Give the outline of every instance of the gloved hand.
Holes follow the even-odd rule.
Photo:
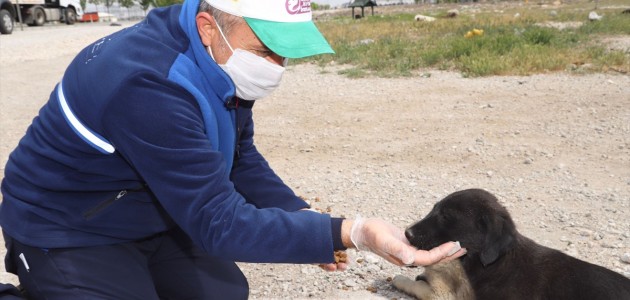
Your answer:
[[[418,250],[410,245],[408,241],[404,235],[404,231],[383,220],[374,218],[365,219],[358,216],[354,221],[351,228],[350,237],[352,242],[358,250],[368,250],[384,258],[388,261],[397,265],[417,265],[421,266],[430,265],[445,260],[453,259],[462,255],[465,253],[465,249],[461,249],[458,243],[449,242],[428,251],[422,250]]]

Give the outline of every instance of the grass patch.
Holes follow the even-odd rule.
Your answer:
[[[606,36],[630,35],[630,15],[621,14],[622,8],[598,10],[603,19],[596,22],[587,22],[588,9],[583,8],[594,3],[584,1],[583,6],[565,7],[558,14],[535,4],[514,3],[500,13],[486,9],[482,5],[461,7],[476,7],[475,11],[463,9],[457,18],[440,18],[430,23],[414,21],[415,12],[435,16],[443,16],[447,10],[428,5],[411,7],[414,13],[387,14],[355,20],[347,16],[338,16],[316,23],[335,51],[335,55],[324,55],[298,60],[298,62],[312,62],[324,66],[334,61],[338,64],[349,64],[354,67],[341,72],[350,77],[362,77],[372,73],[378,76],[408,76],[422,68],[435,68],[443,70],[457,70],[470,77],[498,75],[524,75],[565,70],[571,65],[590,65],[590,71],[629,70],[630,54],[621,50],[611,50],[597,41]],[[561,29],[543,26],[539,24],[578,22],[586,22],[581,26]],[[483,35],[465,38],[466,33],[475,28],[483,30]]]

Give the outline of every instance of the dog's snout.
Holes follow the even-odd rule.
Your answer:
[[[409,229],[406,229],[404,233],[406,238],[407,238],[407,240],[411,241],[414,237],[413,229],[412,231],[411,228],[407,228]]]

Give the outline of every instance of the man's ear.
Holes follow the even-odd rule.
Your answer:
[[[205,12],[199,12],[196,16],[196,23],[198,31],[201,41],[204,46],[210,46],[214,34],[216,34],[216,23],[213,17],[209,13]]]

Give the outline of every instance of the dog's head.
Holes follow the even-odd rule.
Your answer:
[[[491,264],[513,247],[517,233],[513,222],[507,210],[501,206],[493,195],[486,191],[478,189],[470,189],[453,193],[437,203],[427,216],[407,229],[405,235],[412,245],[418,248],[427,250],[449,241],[459,241],[462,247],[467,248],[467,254],[463,260],[479,260],[484,267]]]

